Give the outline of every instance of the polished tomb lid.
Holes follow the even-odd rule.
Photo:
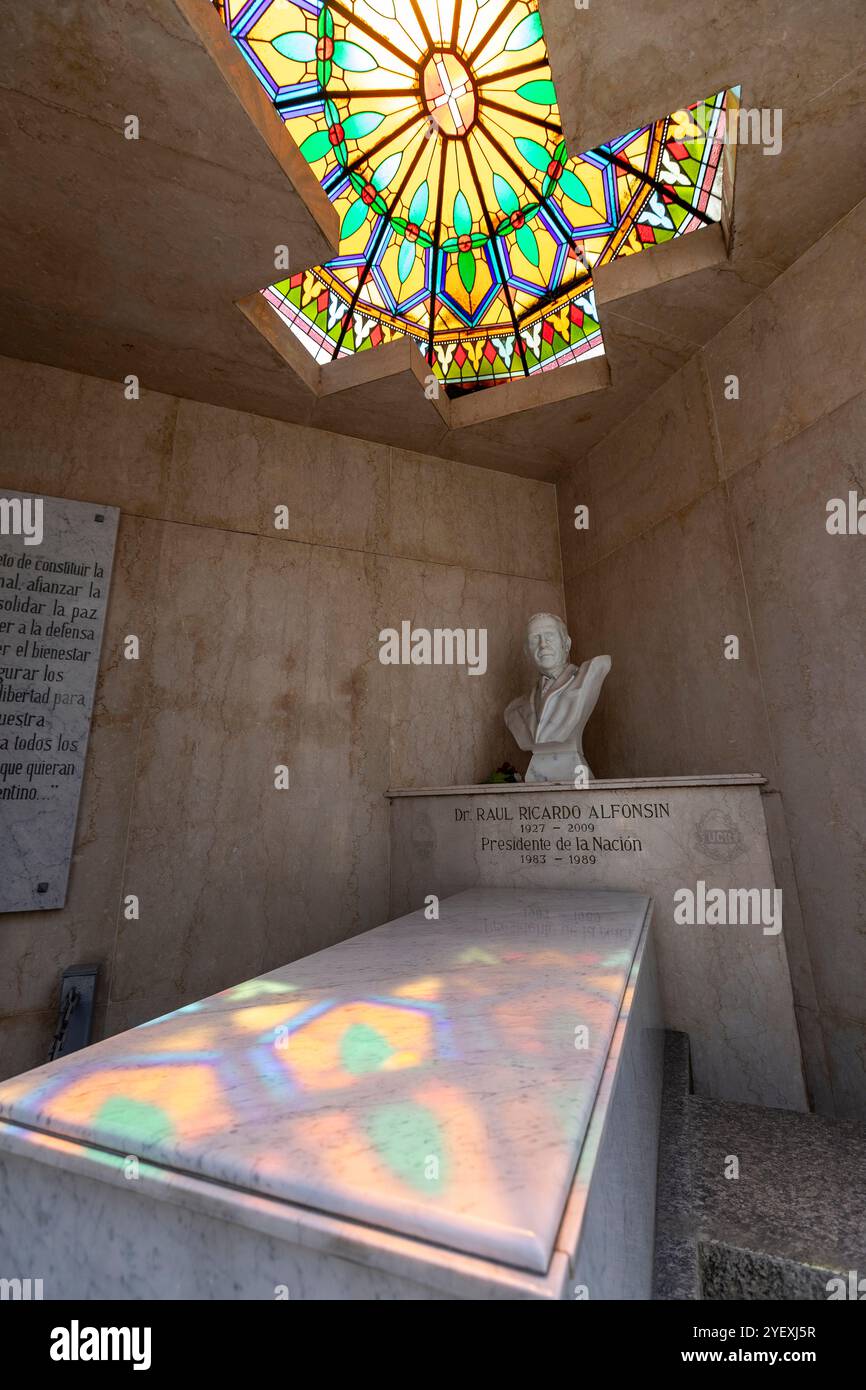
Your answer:
[[[478,888],[441,901],[439,921],[420,910],[0,1085],[0,1116],[48,1132],[469,1253],[534,1271],[547,1269],[650,899],[627,892]]]

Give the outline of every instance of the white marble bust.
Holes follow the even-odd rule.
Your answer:
[[[578,667],[569,661],[571,641],[564,622],[555,615],[540,612],[529,619],[525,649],[538,674],[536,685],[530,693],[511,702],[505,712],[505,722],[520,748],[533,754],[526,776],[526,782],[568,782],[574,784],[579,772],[588,781],[592,776],[582,751],[583,730],[596,704],[604,681],[612,665],[609,655],[591,658]]]

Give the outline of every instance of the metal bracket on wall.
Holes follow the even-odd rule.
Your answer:
[[[87,1046],[90,1042],[94,1000],[99,964],[71,966],[64,970],[61,983],[60,1009],[57,1029],[53,1038],[48,1060],[52,1061]]]

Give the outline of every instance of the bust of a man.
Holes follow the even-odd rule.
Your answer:
[[[593,657],[578,667],[569,661],[571,641],[563,620],[553,614],[539,613],[529,619],[525,650],[538,674],[538,680],[530,693],[511,702],[505,712],[505,722],[520,748],[533,754],[525,781],[566,782],[574,784],[581,770],[586,781],[593,777],[582,751],[583,730],[596,704],[604,681],[612,665],[610,656]]]

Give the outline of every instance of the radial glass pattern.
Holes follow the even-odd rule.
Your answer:
[[[692,231],[721,216],[721,161],[727,96],[724,92],[572,159],[567,154],[536,0],[216,0],[228,30],[264,86],[340,216],[340,254],[326,265],[298,271],[262,292],[320,364],[409,335],[451,394],[544,370],[603,351],[592,283],[593,267]]]

